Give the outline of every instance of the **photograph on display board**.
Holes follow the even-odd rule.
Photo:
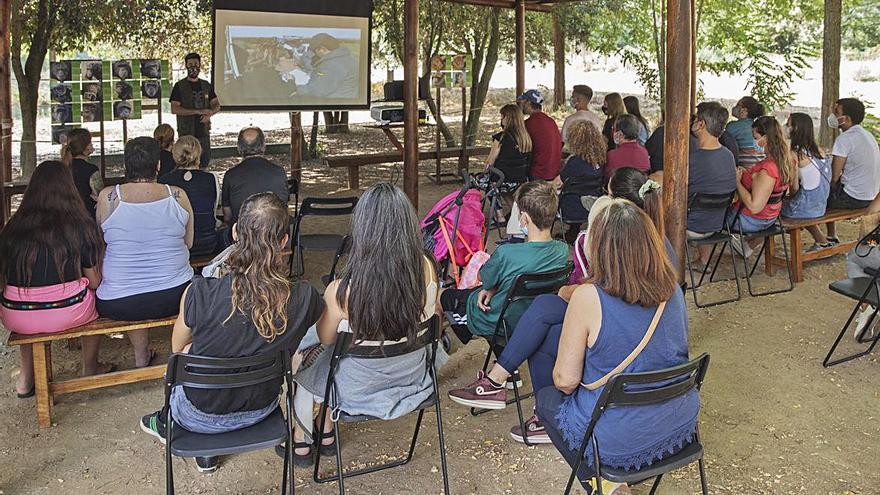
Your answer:
[[[81,117],[83,122],[100,122],[103,118],[103,110],[101,102],[91,102],[82,104]]]
[[[124,120],[141,119],[141,104],[140,100],[128,100],[126,101],[119,101],[113,102],[112,108],[113,112],[113,120]]]
[[[146,80],[142,81],[141,88],[142,97],[146,99],[155,99],[160,97],[161,93],[161,81],[157,80]]]
[[[140,62],[140,74],[143,79],[159,79],[162,77],[161,64],[160,60],[154,59],[142,59]]]
[[[116,81],[114,88],[115,89],[114,94],[115,95],[114,100],[130,100],[134,98],[134,90],[132,84],[126,81]]]
[[[85,61],[81,63],[81,72],[83,80],[103,80],[103,69],[101,61]]]
[[[50,78],[59,82],[71,81],[73,77],[72,65],[70,61],[58,61],[56,62],[50,62]]]
[[[95,82],[87,82],[82,84],[82,101],[87,102],[97,102],[102,101],[103,97],[103,93],[101,87],[101,83]]]
[[[66,144],[67,138],[67,134],[73,129],[78,126],[66,125],[53,125],[51,130],[52,132],[52,144]]]
[[[68,83],[56,83],[51,85],[50,90],[50,98],[53,103],[69,103],[73,101],[72,93],[73,94],[72,84]]]
[[[124,80],[133,78],[133,72],[130,60],[121,60],[112,62],[112,67],[113,77],[115,78]]]
[[[72,123],[74,120],[74,113],[72,104],[68,103],[64,104],[55,104],[51,105],[51,120],[53,124],[63,124]]]

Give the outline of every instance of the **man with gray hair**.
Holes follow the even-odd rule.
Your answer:
[[[283,168],[271,162],[263,156],[266,149],[265,138],[262,130],[257,127],[248,127],[241,130],[238,136],[238,150],[243,159],[240,163],[226,172],[222,185],[221,202],[225,222],[230,226],[237,221],[240,208],[243,202],[251,195],[264,192],[274,192],[284,203],[288,201],[287,175]]]

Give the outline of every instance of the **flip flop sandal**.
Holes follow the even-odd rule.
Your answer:
[[[295,466],[305,468],[314,464],[314,458],[311,444],[307,442],[294,442],[293,446],[294,446],[293,458]],[[285,456],[285,448],[284,444],[280,444],[275,447],[276,454],[283,459]],[[295,449],[309,448],[309,454],[298,454]]]
[[[136,368],[145,368],[150,366],[153,365],[153,362],[158,355],[155,349],[150,349],[150,353],[148,361],[146,365],[144,366],[136,366]]]

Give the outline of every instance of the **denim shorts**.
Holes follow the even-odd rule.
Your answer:
[[[740,230],[744,233],[753,233],[762,231],[770,227],[776,222],[776,218],[770,219],[760,219],[749,216],[741,212],[737,218],[735,211],[729,211],[727,220],[730,224],[732,232],[739,232]],[[736,221],[733,220],[736,216]]]
[[[279,407],[278,402],[273,402],[263,409],[248,411],[241,411],[224,414],[217,414],[207,413],[200,410],[190,402],[181,386],[175,386],[172,390],[170,401],[171,410],[174,421],[187,430],[195,433],[206,434],[218,434],[237,430],[251,426],[265,419]]]

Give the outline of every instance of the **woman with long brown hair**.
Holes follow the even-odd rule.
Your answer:
[[[76,128],[67,133],[67,142],[62,146],[61,153],[62,161],[69,165],[72,171],[74,184],[90,217],[94,220],[96,211],[96,197],[103,187],[103,182],[98,167],[87,160],[94,151],[91,134],[88,129]]]
[[[758,146],[764,149],[766,157],[747,169],[738,168],[737,192],[739,199],[733,206],[730,216],[731,227],[735,230],[740,230],[745,234],[761,231],[771,226],[780,214],[782,206],[781,196],[787,192],[793,195],[798,189],[798,176],[795,171],[791,151],[783,133],[782,127],[774,117],[763,116],[756,119],[752,126],[753,136]],[[751,244],[746,244],[744,255],[747,259],[752,253]],[[732,244],[737,251],[742,250],[742,245],[737,237]],[[741,213],[733,219],[741,206]],[[750,243],[760,242],[759,238]]]
[[[196,278],[181,297],[179,314],[172,336],[172,351],[211,357],[244,357],[287,349],[294,352],[306,332],[320,317],[323,305],[315,289],[304,282],[293,284],[287,280],[287,265],[282,250],[288,239],[289,219],[286,205],[271,192],[252,195],[243,204],[232,234],[236,241],[226,261],[230,273],[220,278]],[[172,392],[170,406],[175,423],[190,431],[209,434],[237,430],[257,423],[277,409],[281,381],[233,390],[206,390],[176,387]],[[145,432],[162,439],[167,412],[163,410],[144,416],[140,426]],[[199,471],[211,471],[217,467],[216,458],[198,458]]]
[[[606,139],[607,147],[609,151],[615,149],[616,145],[614,141],[614,124],[619,116],[627,114],[626,108],[623,99],[619,93],[614,92],[606,95],[602,107],[602,111],[607,117],[603,127],[602,133]]]
[[[70,169],[60,161],[46,161],[36,167],[19,207],[0,233],[0,274],[4,288],[0,312],[4,325],[12,331],[20,334],[55,333],[88,323],[97,318],[94,291],[102,280],[98,268],[102,252],[100,234],[94,219],[87,212],[74,185]],[[20,348],[21,368],[16,385],[16,393],[21,399],[34,394],[33,356],[31,345],[24,345]],[[99,364],[98,353],[101,336],[82,337],[83,376],[110,371],[113,367]]]
[[[528,180],[527,174],[531,163],[532,141],[526,129],[523,115],[518,104],[506,104],[500,110],[502,131],[492,135],[492,146],[487,161],[486,167],[493,167],[503,172],[506,181],[520,183]]]

